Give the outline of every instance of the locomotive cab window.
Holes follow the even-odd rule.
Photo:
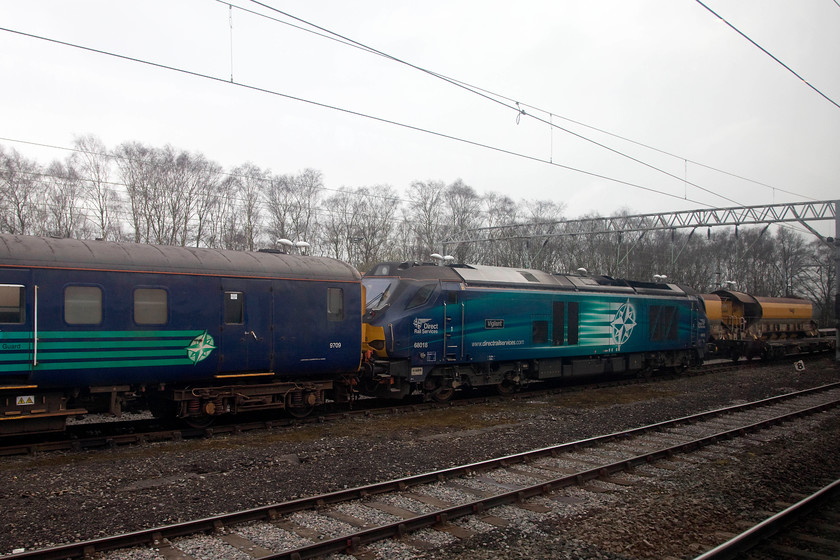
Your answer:
[[[158,325],[167,323],[168,317],[168,302],[167,293],[164,289],[150,288],[139,288],[134,291],[134,322],[139,325],[153,324]]]
[[[24,286],[18,285],[0,285],[0,323],[7,323],[20,324],[24,322],[24,315],[25,303],[24,295],[25,293]]]
[[[102,322],[102,289],[96,286],[69,286],[65,288],[64,299],[64,317],[67,324],[98,324]]]
[[[244,324],[244,293],[230,291],[224,293],[224,324]]]
[[[422,286],[421,286],[406,306],[406,309],[409,309],[421,306],[427,303],[431,297],[435,289],[436,285],[434,284],[427,284]]]
[[[343,289],[339,288],[328,288],[327,293],[327,313],[329,321],[340,321],[344,320],[344,300]]]

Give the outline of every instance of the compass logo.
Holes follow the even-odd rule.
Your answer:
[[[187,355],[194,365],[203,360],[209,356],[216,347],[214,344],[214,339],[205,331],[203,334],[193,339],[189,346],[186,347]]]
[[[628,301],[620,306],[610,323],[612,343],[620,347],[629,340],[632,332],[637,323],[635,309]]]

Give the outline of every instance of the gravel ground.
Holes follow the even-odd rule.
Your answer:
[[[0,459],[0,527],[0,554],[172,523],[385,480],[598,435],[806,387],[840,380],[840,371],[832,360],[810,362],[804,372],[796,372],[791,363],[736,373],[724,373],[652,383],[373,418],[355,418],[276,431],[85,452],[54,453]],[[691,558],[712,544],[708,535],[740,532],[739,518],[779,508],[773,503],[805,481],[820,485],[840,477],[840,420],[820,418],[812,423],[819,436],[792,430],[755,438],[751,445],[717,446],[714,467],[697,472],[687,460],[644,468],[630,476],[630,483],[575,491],[544,501],[554,512],[546,518],[509,506],[492,515],[517,518],[502,532],[490,532],[480,520],[456,523],[473,528],[477,535],[463,542],[434,530],[411,537],[440,547],[421,550],[400,541],[371,547],[387,558],[524,558]],[[201,541],[185,539],[184,546],[201,558]],[[239,532],[259,534],[278,529],[257,524]]]

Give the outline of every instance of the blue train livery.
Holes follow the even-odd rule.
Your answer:
[[[448,400],[455,389],[495,384],[501,392],[510,392],[531,381],[562,377],[687,367],[702,362],[708,326],[698,298],[674,284],[623,281],[601,276],[550,274],[535,270],[473,265],[446,265],[410,263],[380,263],[362,278],[368,296],[365,339],[377,358],[376,374],[364,387],[372,394],[408,394],[422,391],[437,400]]]
[[[327,397],[340,400],[334,381],[344,372],[358,372],[361,356],[362,289],[359,274],[352,266],[332,259],[275,252],[242,252],[207,249],[0,235],[0,434],[63,429],[65,417],[91,410],[108,410],[117,413],[129,402],[141,399],[156,412],[186,418],[199,425],[222,413],[283,407],[302,415]]]

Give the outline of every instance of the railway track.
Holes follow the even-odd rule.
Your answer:
[[[365,416],[395,414],[455,406],[467,406],[471,404],[518,398],[531,399],[554,394],[673,379],[675,373],[650,377],[622,378],[556,386],[539,386],[510,395],[482,392],[477,396],[460,398],[444,403],[413,401],[383,403],[372,398],[358,401],[353,408],[334,411],[326,411],[304,418],[274,416],[269,419],[241,419],[229,422],[222,422],[206,428],[194,428],[170,425],[157,420],[116,421],[70,426],[65,434],[33,438],[22,436],[0,440],[0,457],[59,451],[77,451],[91,449],[107,449],[122,446],[164,441],[176,441],[194,438],[204,438],[263,430],[282,429],[303,424],[336,421],[359,415]],[[756,361],[743,361],[736,363],[720,361],[686,371],[681,375],[701,375],[734,371],[738,369],[777,365]]]
[[[620,478],[638,466],[667,460],[682,454],[692,454],[692,461],[702,469],[704,448],[733,438],[748,438],[755,432],[840,406],[840,383],[754,402],[720,409],[616,433],[342,491],[126,534],[8,556],[15,559],[98,558],[119,558],[126,548],[132,548],[132,557],[190,559],[207,556],[208,547],[215,552],[210,556],[230,558],[311,558],[338,552],[352,553],[359,558],[383,557],[390,538],[401,537],[399,542],[428,547],[506,525],[511,510],[534,516],[551,515],[553,508],[563,508],[576,489],[599,483],[620,483]],[[123,550],[112,557],[107,551]]]
[[[699,556],[694,560],[733,560],[740,557],[745,560],[778,557],[818,560],[832,560],[840,557],[840,479],[775,514],[719,546]]]

